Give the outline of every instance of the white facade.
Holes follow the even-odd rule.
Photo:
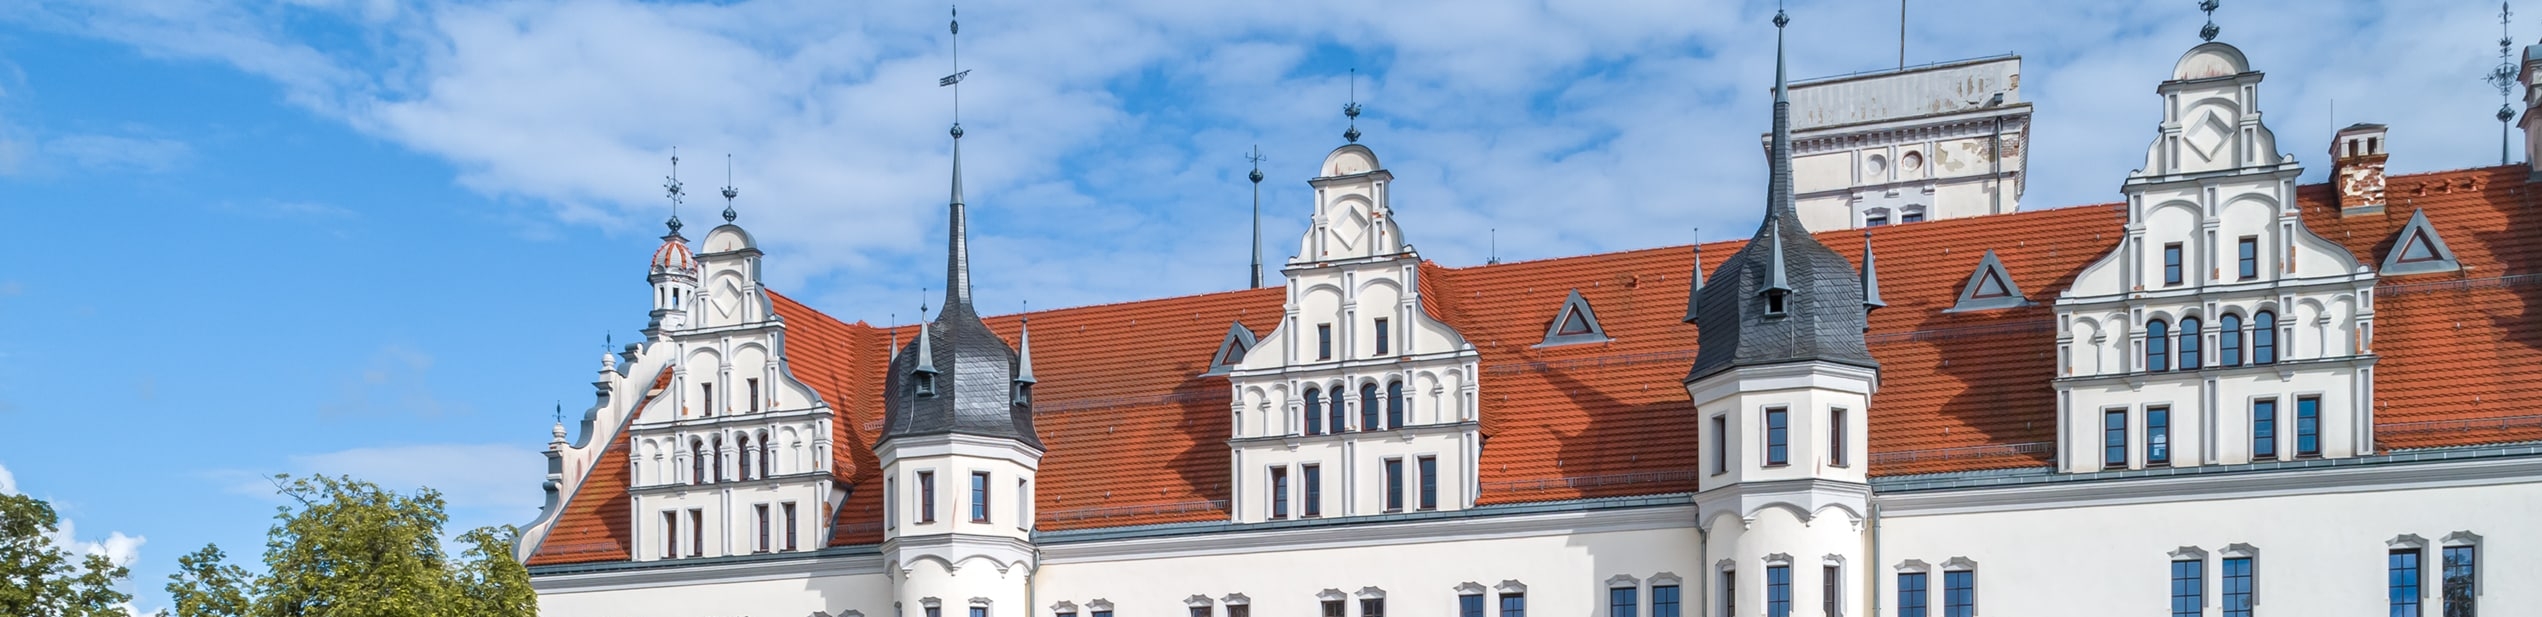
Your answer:
[[[2005,213],[2017,210],[2024,185],[2032,106],[2020,96],[2020,57],[2007,55],[1898,70],[1804,81],[1791,85],[1795,193],[1802,221],[1809,230],[1820,231]]]

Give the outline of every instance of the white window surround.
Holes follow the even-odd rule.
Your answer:
[[[1485,593],[1486,588],[1478,583],[1472,581],[1468,581],[1459,584],[1452,589],[1460,595],[1481,595]]]
[[[1338,589],[1328,588],[1320,592],[1315,596],[1322,601],[1338,601],[1347,599],[1348,595]]]
[[[1931,565],[1920,560],[1910,559],[1901,562],[1894,566],[1895,570],[1902,573],[1930,573],[1933,569]]]
[[[2486,586],[2485,570],[2488,560],[2485,555],[2484,540],[2482,536],[2466,530],[2453,532],[2442,538],[2440,542],[2443,547],[2471,547],[2474,554],[2472,596],[2478,597],[2484,594]],[[2441,578],[2442,564],[2440,551],[2436,571]]]
[[[1939,565],[1942,571],[1973,571],[1977,569],[1977,562],[1963,556],[1955,556]]]
[[[1359,598],[1364,599],[1382,599],[1386,597],[1386,593],[1383,589],[1372,586],[1367,586],[1357,591],[1354,595]]]
[[[1524,594],[1527,590],[1527,586],[1519,581],[1513,580],[1505,580],[1493,586],[1494,590],[1501,594]]]
[[[1053,603],[1050,608],[1055,614],[1066,615],[1077,613],[1078,606],[1072,602],[1063,600]]]
[[[1768,566],[1788,566],[1792,564],[1794,560],[1789,554],[1781,553],[1766,554],[1762,559],[1763,563]]]
[[[984,597],[975,597],[968,600],[968,606],[985,608],[991,606],[991,599]]]
[[[2404,549],[2425,549],[2429,544],[2423,537],[2413,534],[2402,534],[2386,542],[2387,548],[2395,550]]]
[[[1221,603],[1230,606],[1249,606],[1250,602],[1250,597],[1242,593],[1231,593],[1220,599]]]
[[[1640,584],[1640,580],[1628,574],[1618,574],[1606,580],[1605,584],[1607,588],[1638,588]]]
[[[1196,594],[1186,598],[1184,601],[1187,607],[1202,608],[1213,606],[1213,600],[1204,594]]]
[[[1830,553],[1822,557],[1822,565],[1829,566],[1841,566],[1845,565],[1845,559],[1842,555]]]
[[[2237,543],[2226,546],[2218,552],[2220,556],[2226,558],[2247,558],[2251,560],[2250,569],[2250,577],[2252,581],[2250,600],[2252,606],[2256,607],[2262,604],[2262,596],[2259,592],[2262,586],[2260,582],[2262,572],[2258,549],[2248,544]],[[2281,456],[2292,456],[2285,453],[2281,452]],[[2219,578],[2223,573],[2219,572]]]
[[[930,608],[941,608],[942,602],[939,598],[933,597],[925,597],[920,599],[921,607]]]
[[[1086,605],[1087,610],[1095,612],[1112,611],[1115,607],[1113,603],[1104,598],[1098,598],[1089,601]]]
[[[2165,554],[2173,561],[2203,561],[2210,555],[2206,550],[2193,546],[2182,546]]]
[[[1649,577],[1646,582],[1652,586],[1682,586],[1683,582],[1682,578],[1670,572],[1663,571],[1654,574]]]
[[[1717,561],[1715,567],[1717,572],[1733,572],[1736,568],[1735,561],[1727,558]]]

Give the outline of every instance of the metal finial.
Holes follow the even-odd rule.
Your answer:
[[[1343,113],[1350,120],[1350,125],[1344,134],[1347,141],[1354,144],[1361,135],[1355,126],[1355,121],[1362,111],[1362,106],[1356,102],[1356,71],[1355,67],[1350,70],[1350,99],[1343,109]]]
[[[955,121],[951,133],[956,140],[962,136],[959,120],[959,85],[970,71],[960,68],[958,49],[959,24],[958,19],[958,6],[952,12],[955,18],[949,22],[949,32],[952,36],[951,45],[951,56],[956,72],[939,79],[939,87],[954,87],[953,109]]]
[[[728,152],[727,159],[727,184],[721,190],[721,194],[727,201],[727,206],[721,214],[728,224],[734,222],[737,217],[737,213],[732,204],[733,200],[738,196],[739,192],[732,184],[732,157]]]
[[[671,173],[667,176],[664,186],[672,207],[672,216],[665,222],[672,235],[677,235],[683,226],[678,217],[678,209],[684,199],[684,185],[677,179],[677,167],[679,160],[674,146],[673,153],[670,159],[671,165]]]
[[[2508,4],[2502,1],[2499,15],[2502,35],[2498,42],[2499,63],[2483,79],[2497,90],[2501,98],[2501,106],[2494,115],[2501,125],[2500,166],[2510,163],[2510,123],[2515,115],[2511,105],[2512,92],[2517,83],[2517,70],[2512,58],[2512,42],[2509,29],[2512,12]]]
[[[1267,160],[1261,153],[1257,144],[1246,157],[1248,161],[1252,164],[1252,171],[1247,175],[1251,182],[1258,183],[1262,181],[1264,177],[1260,170],[1259,165],[1262,161]]]
[[[1787,15],[1782,9],[1779,8],[1773,20],[1774,25],[1778,28],[1783,28],[1787,26],[1790,20]]]
[[[2201,39],[2207,41],[2213,42],[2220,32],[2220,28],[2213,23],[2213,12],[2220,7],[2220,0],[2203,0],[2199,3],[2199,7],[2206,15],[2206,22],[2199,32]]]
[[[553,414],[554,419],[556,423],[561,425],[561,418],[562,414],[561,409],[561,401],[557,401],[555,404],[555,408]]]
[[[1247,176],[1253,185],[1252,226],[1252,244],[1249,283],[1249,288],[1260,288],[1262,279],[1261,246],[1260,184],[1264,177],[1258,166],[1266,158],[1260,154],[1258,144],[1246,158],[1254,166]]]
[[[919,308],[920,314],[920,321],[923,322],[927,319],[926,316],[929,310],[927,299],[929,289],[922,285],[921,304]]]

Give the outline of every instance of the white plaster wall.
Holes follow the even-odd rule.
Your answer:
[[[1704,565],[1706,604],[1699,609],[1687,606],[1683,615],[1719,615],[1722,607],[1721,585],[1724,570],[1735,570],[1737,615],[1765,615],[1770,556],[1788,556],[1791,615],[1823,615],[1825,566],[1838,566],[1840,609],[1846,614],[1862,615],[1864,579],[1862,573],[1866,537],[1843,512],[1825,511],[1806,522],[1794,509],[1771,507],[1756,512],[1750,522],[1724,518],[1714,523],[1708,542],[1710,563]]]
[[[682,583],[654,583],[568,591],[547,591],[548,583],[539,583],[539,614],[544,617],[694,617],[711,616],[808,617],[819,611],[836,617],[852,610],[870,617],[892,617],[892,582],[879,572],[847,575],[803,575],[759,580]]]
[[[1482,539],[1457,542],[1399,543],[1316,549],[1270,547],[1239,554],[1046,563],[1038,577],[1033,616],[1050,616],[1053,603],[1067,601],[1082,607],[1099,598],[1113,603],[1119,615],[1187,615],[1186,598],[1196,594],[1218,599],[1238,592],[1250,598],[1253,615],[1319,615],[1318,593],[1330,589],[1349,595],[1348,615],[1359,615],[1359,591],[1372,586],[1385,592],[1387,615],[1455,615],[1459,584],[1471,582],[1485,587],[1491,614],[1498,614],[1496,586],[1508,580],[1525,585],[1529,615],[1605,616],[1606,580],[1623,574],[1645,581],[1662,572],[1689,577],[1682,588],[1690,617],[1701,589],[1688,573],[1695,570],[1700,548],[1698,534],[1691,525],[1681,528],[1638,531]],[[1640,597],[1647,605],[1647,588]]]
[[[966,617],[974,601],[984,600],[992,617],[1024,616],[1028,593],[1030,570],[1024,567],[1007,567],[1002,569],[988,559],[973,559],[950,565],[935,559],[926,559],[904,566],[903,577],[893,589],[895,600],[901,608],[897,613],[881,613],[877,615],[899,615],[922,617],[927,599],[934,598],[941,608],[943,617]]]
[[[1707,491],[1739,483],[1818,478],[1860,483],[1867,480],[1865,433],[1868,427],[1865,411],[1870,384],[1863,378],[1868,372],[1857,369],[1846,371],[1789,371],[1746,378],[1744,384],[1727,383],[1731,377],[1717,376],[1695,384],[1693,398],[1699,402],[1697,418],[1702,452],[1700,489]],[[1779,406],[1787,410],[1787,464],[1767,467],[1765,410]],[[1834,465],[1829,450],[1831,409],[1847,409],[1848,452],[1845,466]],[[1713,420],[1716,416],[1726,420],[1729,470],[1717,471],[1710,449],[1715,440]],[[1766,371],[1804,365],[1786,365],[1761,368]],[[1742,369],[1753,374],[1761,369]],[[1722,395],[1735,387],[1735,394]]]
[[[2542,509],[2542,482],[2510,485],[2191,501],[1928,516],[1893,511],[1883,518],[1880,552],[1881,615],[1896,615],[1896,565],[1913,558],[1938,567],[1954,556],[1977,562],[1978,615],[2163,615],[2168,605],[2168,553],[2186,545],[2207,550],[2205,614],[2220,615],[2221,550],[2233,543],[2258,548],[2257,613],[2264,615],[2386,615],[2386,542],[2406,533],[2421,536],[2431,543],[2460,530],[2483,536],[2481,615],[2542,615],[2542,526],[2534,525],[2531,514]],[[1931,577],[1933,614],[1939,615],[1941,578]],[[2440,614],[2432,597],[2424,614]],[[2437,562],[2432,551],[2424,564],[2432,571]]]
[[[961,534],[1025,539],[1030,529],[1031,500],[1017,498],[1017,481],[1024,480],[1029,491],[1034,471],[1009,459],[984,456],[954,455],[904,457],[886,463],[885,472],[892,480],[893,499],[890,503],[885,537],[898,537],[943,534]],[[988,471],[988,522],[974,522],[970,516],[973,501],[970,486],[972,472]],[[932,471],[935,485],[935,512],[932,522],[923,522],[918,473]]]

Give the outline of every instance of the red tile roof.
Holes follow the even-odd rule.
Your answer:
[[[624,430],[623,425],[611,430],[612,437],[599,455],[599,461],[563,505],[564,512],[525,564],[532,566],[573,563],[631,560],[631,497],[627,492],[633,471],[626,463],[630,431]],[[636,408],[640,409],[668,386],[673,371],[666,369],[660,372]]]
[[[1690,247],[1673,247],[1458,268],[1423,263],[1418,287],[1427,313],[1456,327],[1481,354],[1482,504],[1691,491],[1698,466],[1691,406],[1679,382],[1692,363],[1697,328],[1682,324]],[[1891,475],[2050,465],[2055,434],[2053,301],[2082,269],[2118,244],[2125,215],[2116,203],[1892,226],[1873,231],[1886,306],[1873,314],[1868,340],[1883,377],[1870,411],[1873,474]],[[1056,530],[1226,520],[1229,390],[1224,377],[1201,377],[1231,320],[1264,335],[1280,320],[1284,292],[1271,287],[1034,313],[1037,423],[1046,446],[1038,487],[1039,529]],[[2521,166],[2393,176],[2387,213],[2341,218],[2326,185],[2298,191],[2309,227],[2376,265],[2413,208],[2423,208],[2466,268],[2462,272],[2385,278],[2376,315],[2378,441],[2386,448],[2408,448],[2542,439],[2542,323],[2542,223]],[[854,492],[835,519],[834,545],[880,541],[880,496],[871,441],[879,429],[884,358],[893,331],[839,321],[773,293],[788,328],[787,357],[795,375],[818,390],[838,413],[837,470]],[[533,563],[565,563],[550,552],[624,533],[624,507],[609,512],[585,495],[624,494],[623,459],[605,456]],[[1987,250],[1994,250],[2032,304],[2019,308],[1948,314],[1969,274]],[[1537,349],[1550,320],[1573,289],[1590,303],[1611,341]],[[1819,233],[1821,241],[1860,263],[1860,230]],[[1744,241],[1703,246],[1708,272]],[[1007,315],[987,322],[1013,342],[1019,320]]]

